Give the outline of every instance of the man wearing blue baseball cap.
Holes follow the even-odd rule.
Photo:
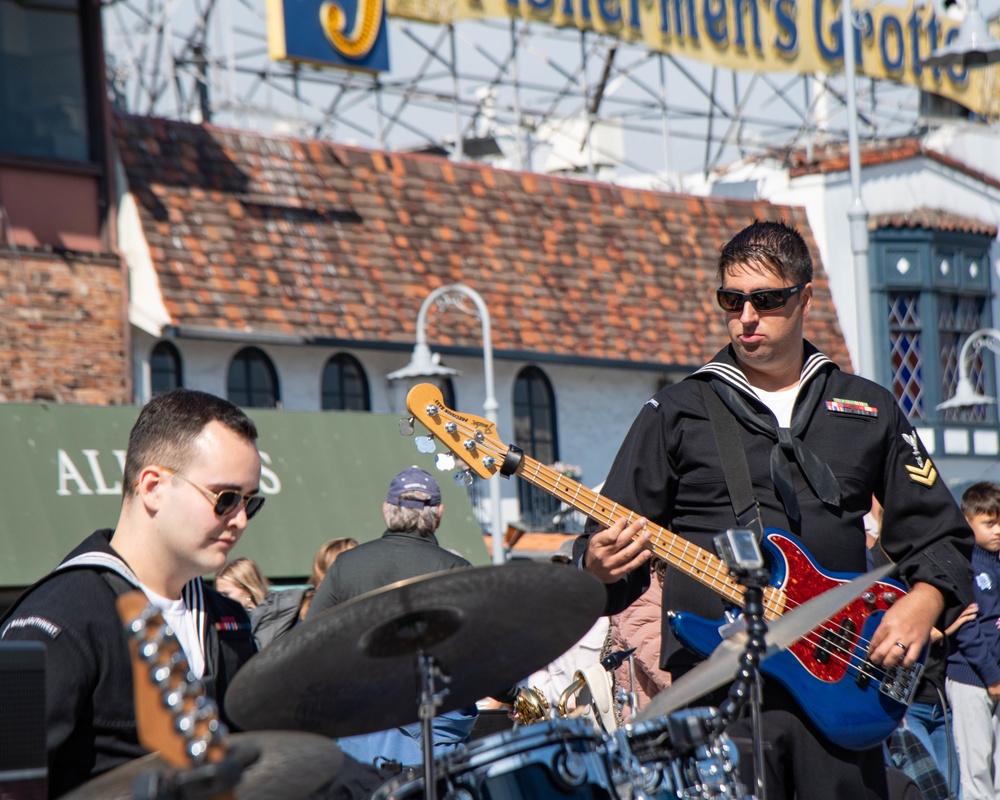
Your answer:
[[[441,547],[435,536],[444,509],[440,488],[434,477],[424,470],[414,466],[402,471],[392,479],[382,508],[386,529],[381,537],[344,552],[338,557],[317,589],[306,617],[307,621],[323,611],[365,593],[401,581],[437,572],[471,567],[466,559]],[[338,743],[343,751],[365,763],[398,762],[403,765],[418,765],[422,763],[422,740],[419,722],[408,726],[375,733],[341,738]],[[433,720],[434,754],[435,758],[468,741],[478,712],[474,706],[438,716]]]

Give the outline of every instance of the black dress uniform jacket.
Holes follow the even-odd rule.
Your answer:
[[[112,530],[100,530],[91,535],[62,562],[78,564],[59,568],[28,589],[0,621],[0,638],[7,640],[36,640],[46,644],[47,738],[50,795],[56,797],[102,773],[149,752],[138,743],[131,662],[124,631],[115,603],[117,595],[132,588],[124,578],[132,574],[109,545]],[[184,597],[190,608],[198,610],[206,660],[204,680],[208,695],[220,702],[235,672],[255,651],[248,618],[242,606],[203,585],[199,577],[185,586]]]
[[[906,583],[925,582],[937,587],[947,599],[946,625],[972,600],[970,560],[972,533],[916,433],[889,392],[877,384],[843,371],[806,341],[805,359],[790,429],[779,430],[773,413],[759,400],[736,363],[731,347],[724,348],[711,362],[686,379],[661,391],[645,404],[619,450],[602,491],[608,498],[714,553],[712,536],[737,524],[700,383],[707,381],[734,415],[764,526],[786,530],[828,571],[859,573],[866,571],[864,520],[874,494],[885,508],[880,543]],[[670,571],[663,591],[663,607],[718,619],[724,612],[722,600],[705,587],[675,569]],[[608,588],[607,614],[618,613],[640,595],[649,584],[649,570],[642,567]],[[673,638],[664,614],[661,668],[682,671],[702,659]],[[583,536],[574,549],[578,561],[587,545]]]

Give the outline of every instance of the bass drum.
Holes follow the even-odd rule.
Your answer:
[[[477,740],[435,763],[436,793],[439,800],[553,800],[601,800],[618,797],[611,786],[603,749],[603,736],[591,725],[580,719],[544,721]],[[415,800],[424,796],[423,770],[413,769],[385,784],[372,795],[372,800]]]
[[[739,779],[737,767],[739,760],[737,749],[727,735],[716,731],[718,714],[715,708],[688,709],[632,725],[628,724],[621,728],[631,760],[631,774],[628,780],[635,796],[642,795],[653,800],[670,800],[677,797],[686,800],[744,800],[750,797]]]

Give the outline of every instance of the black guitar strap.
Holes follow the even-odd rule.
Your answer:
[[[739,427],[734,417],[707,381],[698,381],[705,401],[730,498],[736,517],[738,527],[752,530],[759,540],[763,537],[763,525],[760,515],[759,505],[753,491],[750,475],[745,453],[741,443]]]

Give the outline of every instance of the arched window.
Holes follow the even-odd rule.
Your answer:
[[[330,358],[324,367],[321,390],[321,408],[325,410],[370,411],[370,398],[367,378],[361,363],[351,355],[341,353]]]
[[[151,387],[151,395],[155,396],[170,391],[183,385],[182,366],[181,358],[178,350],[171,342],[161,341],[153,348],[150,359]]]
[[[239,406],[246,408],[277,408],[280,404],[280,393],[276,371],[269,357],[257,347],[247,347],[237,353],[230,365],[227,383],[227,395],[229,400]]]
[[[515,442],[526,454],[547,465],[552,464],[558,460],[558,448],[554,394],[549,380],[542,370],[532,365],[521,370],[514,383],[514,430]],[[558,500],[536,489],[527,482],[521,481],[518,486],[522,522],[539,530],[554,530],[556,526],[554,519],[560,505]]]

